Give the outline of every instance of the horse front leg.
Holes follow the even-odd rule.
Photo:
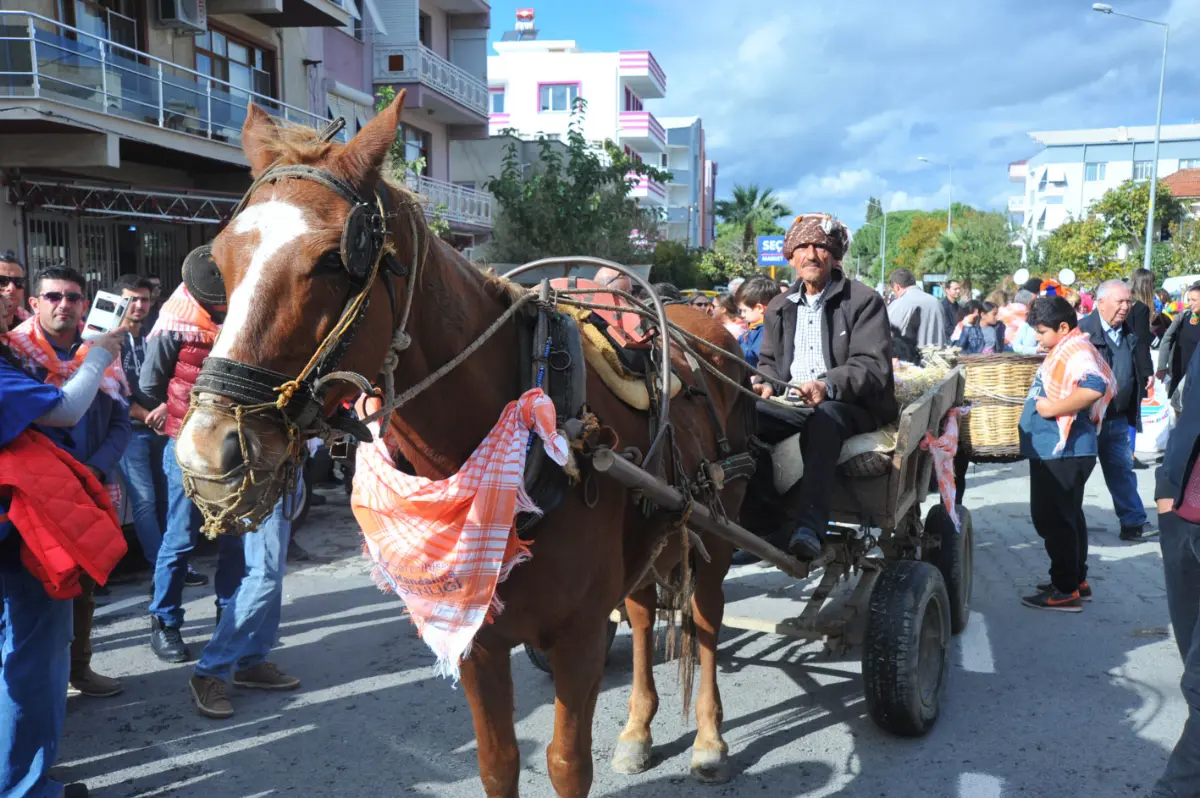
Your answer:
[[[728,746],[720,734],[723,712],[717,679],[717,652],[724,608],[723,581],[730,565],[733,549],[727,542],[714,536],[706,536],[705,543],[711,557],[711,562],[697,561],[696,585],[693,597],[694,620],[700,652],[700,687],[696,703],[697,733],[693,747],[690,769],[693,778],[704,784],[722,784],[729,781]]]
[[[478,750],[479,774],[488,798],[517,798],[519,793],[520,753],[515,731],[513,687],[509,649],[499,646],[492,651],[476,639],[470,656],[462,663],[460,678],[472,712]]]
[[[585,798],[589,793],[593,778],[592,741],[592,728],[595,706],[602,680],[606,650],[607,617],[594,621],[576,622],[571,632],[556,641],[549,653],[554,675],[556,703],[554,738],[547,750],[547,765],[552,784],[560,798]]]
[[[628,721],[618,740],[612,761],[612,770],[625,774],[636,774],[646,771],[651,765],[652,742],[651,723],[658,709],[658,701],[653,672],[653,627],[656,619],[657,595],[655,584],[651,583],[648,587],[632,592],[626,599],[625,604],[632,631],[633,649],[633,680]]]

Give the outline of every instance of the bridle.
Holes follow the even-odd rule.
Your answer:
[[[341,264],[350,278],[352,289],[337,321],[299,374],[291,376],[228,358],[208,356],[195,382],[185,425],[197,408],[235,419],[241,454],[241,464],[225,474],[213,476],[196,472],[182,464],[185,492],[205,516],[204,532],[210,537],[223,532],[240,534],[254,530],[272,512],[276,496],[294,497],[305,440],[312,436],[329,437],[341,431],[368,442],[372,437],[367,427],[339,408],[330,418],[323,413],[324,398],[334,383],[351,383],[361,394],[375,391],[366,376],[338,369],[366,314],[374,285],[382,278],[395,320],[397,307],[394,279],[409,278],[401,318],[393,334],[392,353],[407,346],[409,339],[406,331],[419,273],[431,245],[427,234],[418,257],[419,227],[413,214],[424,212],[415,201],[408,201],[413,233],[413,265],[399,263],[388,227],[387,190],[378,190],[369,198],[328,170],[305,165],[271,166],[251,184],[232,214],[231,221],[241,214],[258,188],[284,180],[307,180],[328,188],[351,205],[340,241]],[[266,416],[281,421],[287,436],[286,449],[278,462],[271,468],[253,468],[254,456],[245,434],[245,423],[249,418]],[[196,491],[196,481],[224,483],[241,477],[240,486],[220,501],[205,498]],[[269,501],[242,512],[237,511],[245,491],[266,484]],[[211,257],[211,249],[202,247],[187,257]],[[384,375],[391,393],[391,373]]]

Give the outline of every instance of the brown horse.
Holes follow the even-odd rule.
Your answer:
[[[625,773],[648,768],[651,748],[650,724],[658,705],[652,674],[655,587],[644,580],[656,552],[658,574],[670,574],[679,563],[683,535],[664,511],[647,518],[622,486],[597,474],[600,502],[591,508],[578,487],[537,527],[532,557],[499,586],[505,610],[479,633],[460,673],[474,719],[481,778],[488,796],[517,796],[520,758],[515,731],[510,649],[529,643],[548,653],[554,671],[556,706],[554,736],[547,753],[549,775],[559,796],[586,796],[592,783],[592,721],[605,659],[607,617],[624,596],[634,634],[634,680],[628,725],[621,734],[613,767]],[[214,348],[214,355],[290,375],[298,374],[336,322],[351,285],[339,263],[339,242],[350,204],[325,186],[310,180],[285,180],[257,187],[245,208],[215,240],[212,251],[229,292],[228,318]],[[414,265],[415,295],[408,324],[412,345],[400,354],[393,376],[398,391],[415,384],[463,351],[510,306],[519,288],[486,275],[432,235],[420,217],[414,241],[412,216],[421,212],[400,189],[386,187],[397,213],[388,232],[398,260]],[[517,324],[509,322],[458,368],[396,413],[390,430],[400,451],[421,476],[442,480],[458,470],[519,392]],[[327,171],[368,197],[380,186],[380,170],[400,120],[403,94],[345,145],[322,141],[314,131],[280,127],[254,106],[244,126],[244,149],[256,177],[273,165],[304,164]],[[727,748],[720,732],[722,713],[716,678],[716,650],[724,603],[722,584],[733,550],[722,540],[704,537],[710,562],[696,556],[692,606],[702,669],[692,767],[695,777],[710,782],[728,779]],[[245,430],[247,448],[241,449],[234,419],[207,407],[204,402],[233,403],[225,397],[198,392],[177,446],[180,462],[194,473],[218,479],[243,467],[269,468],[287,448],[283,424],[260,416]],[[377,281],[361,327],[338,367],[368,375],[379,375],[401,313]],[[703,460],[717,460],[716,437],[702,399],[683,393],[670,406],[684,473],[695,476]],[[587,385],[589,409],[627,445],[649,448],[648,416],[620,402],[590,370]],[[745,451],[753,415],[743,394],[710,378],[709,390],[734,451]],[[725,349],[735,345],[726,330],[699,311],[671,305],[670,316],[680,326]],[[238,481],[231,478],[214,489],[244,506],[276,499],[259,487],[236,496]],[[725,511],[736,517],[745,483],[733,482],[721,492]],[[736,382],[746,379],[742,363],[715,356],[707,358]],[[327,411],[349,395],[349,389],[326,397]],[[678,364],[685,385],[694,381],[682,358]],[[397,284],[402,299],[408,290],[407,278]],[[242,463],[244,450],[256,462]]]

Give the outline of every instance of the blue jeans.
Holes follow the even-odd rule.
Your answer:
[[[1173,513],[1159,514],[1162,553],[1169,614],[1184,666],[1181,689],[1188,706],[1188,715],[1181,735],[1169,759],[1164,773],[1153,789],[1152,798],[1189,798],[1200,794],[1200,526],[1188,523]]]
[[[0,565],[0,599],[4,603],[0,621],[0,786],[0,794],[6,798],[58,798],[64,786],[46,775],[56,761],[66,710],[66,695],[70,664],[69,649],[72,637],[72,600],[52,600],[38,580],[14,559]]]
[[[175,455],[176,442],[170,439],[164,451],[163,463],[168,489],[168,509],[166,530],[157,557],[154,578],[154,597],[148,610],[166,626],[177,628],[182,625],[184,618],[182,598],[188,558],[196,544],[201,522],[198,511],[184,493],[183,476]],[[218,540],[218,563],[214,581],[217,604],[223,610],[231,601],[245,573],[242,541],[237,537],[222,535]]]
[[[168,439],[143,426],[134,428],[130,441],[120,461],[120,468],[128,490],[136,534],[145,557],[152,567],[156,564],[158,552],[161,545],[168,504],[166,481],[162,466],[162,454]]]
[[[195,670],[197,675],[227,679],[232,668],[247,669],[265,661],[275,642],[280,621],[284,578],[291,525],[284,512],[284,500],[280,499],[270,516],[254,531],[243,536],[246,574],[228,607],[223,613],[219,624],[201,654]]]
[[[1098,441],[1099,459],[1105,481],[1113,500],[1115,511],[1122,527],[1134,527],[1143,525],[1148,521],[1143,502],[1138,492],[1137,480],[1133,470],[1133,458],[1130,446],[1130,426],[1125,418],[1106,419],[1101,428]]]

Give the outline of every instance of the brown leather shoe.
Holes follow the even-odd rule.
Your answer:
[[[195,702],[200,714],[213,719],[225,719],[230,717],[235,713],[227,695],[227,685],[223,680],[214,677],[194,675],[190,680],[189,685]]]
[[[123,687],[119,680],[98,674],[89,668],[81,673],[71,676],[69,684],[72,691],[84,696],[101,698],[114,696],[122,692]]]
[[[300,679],[283,673],[273,662],[263,662],[248,669],[235,671],[233,684],[238,687],[276,691],[283,691],[297,689],[300,685]]]

